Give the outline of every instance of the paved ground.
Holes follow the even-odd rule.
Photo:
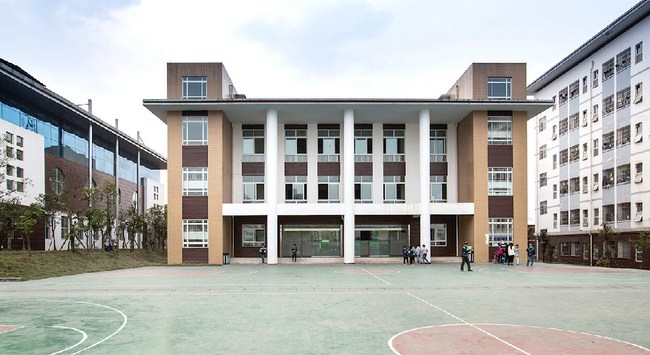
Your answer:
[[[155,267],[89,274],[18,283],[0,283],[0,354],[395,354],[567,354],[650,354],[650,272],[538,264],[533,269],[525,266],[474,265],[475,271],[460,273],[458,265],[447,264],[410,266],[392,265],[231,265],[221,267]]]

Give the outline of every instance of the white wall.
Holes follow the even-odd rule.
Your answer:
[[[44,193],[45,180],[44,171],[44,140],[43,136],[3,120],[0,120],[0,138],[4,141],[4,137],[6,132],[13,134],[13,143],[3,142],[5,146],[13,148],[15,158],[17,149],[23,151],[23,161],[9,158],[7,164],[14,167],[14,172],[12,177],[5,174],[5,180],[22,181],[24,182],[24,193],[15,192],[12,196],[19,197],[21,205],[28,205],[36,200],[39,195]],[[16,168],[21,167],[24,173],[23,179],[16,177]],[[0,182],[0,190],[7,191],[7,186],[6,181]],[[23,146],[21,147],[16,144],[18,135],[23,138]],[[0,153],[4,157],[5,151],[3,148]]]

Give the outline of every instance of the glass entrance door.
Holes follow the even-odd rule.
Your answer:
[[[400,226],[357,226],[355,229],[355,255],[361,257],[402,256],[402,246],[408,245],[408,226],[402,225]]]
[[[289,225],[282,226],[281,257],[291,257],[291,250],[294,244],[298,247],[298,257],[337,257],[342,256],[342,249],[341,232],[340,228],[333,228],[330,226],[306,226]]]

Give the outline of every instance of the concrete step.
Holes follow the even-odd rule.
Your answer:
[[[317,257],[301,258],[299,257],[295,263],[289,258],[278,258],[278,264],[344,264],[344,259],[341,257]],[[403,260],[402,257],[357,257],[355,260],[355,264],[402,264]],[[261,258],[250,258],[238,257],[236,258],[231,258],[230,263],[234,265],[248,265],[261,264]],[[458,257],[431,257],[431,263],[434,264],[459,263],[461,259]]]

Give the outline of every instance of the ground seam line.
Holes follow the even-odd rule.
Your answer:
[[[529,355],[533,355],[528,352],[524,350],[489,332],[479,327],[474,325],[455,315],[445,310],[422,299],[408,292],[405,293],[410,296],[438,310],[471,327],[493,338],[498,341],[503,343],[516,350],[524,354]]]
[[[363,268],[359,268],[363,271],[378,279],[383,282],[387,284],[388,285],[390,285],[390,283],[374,274]]]

